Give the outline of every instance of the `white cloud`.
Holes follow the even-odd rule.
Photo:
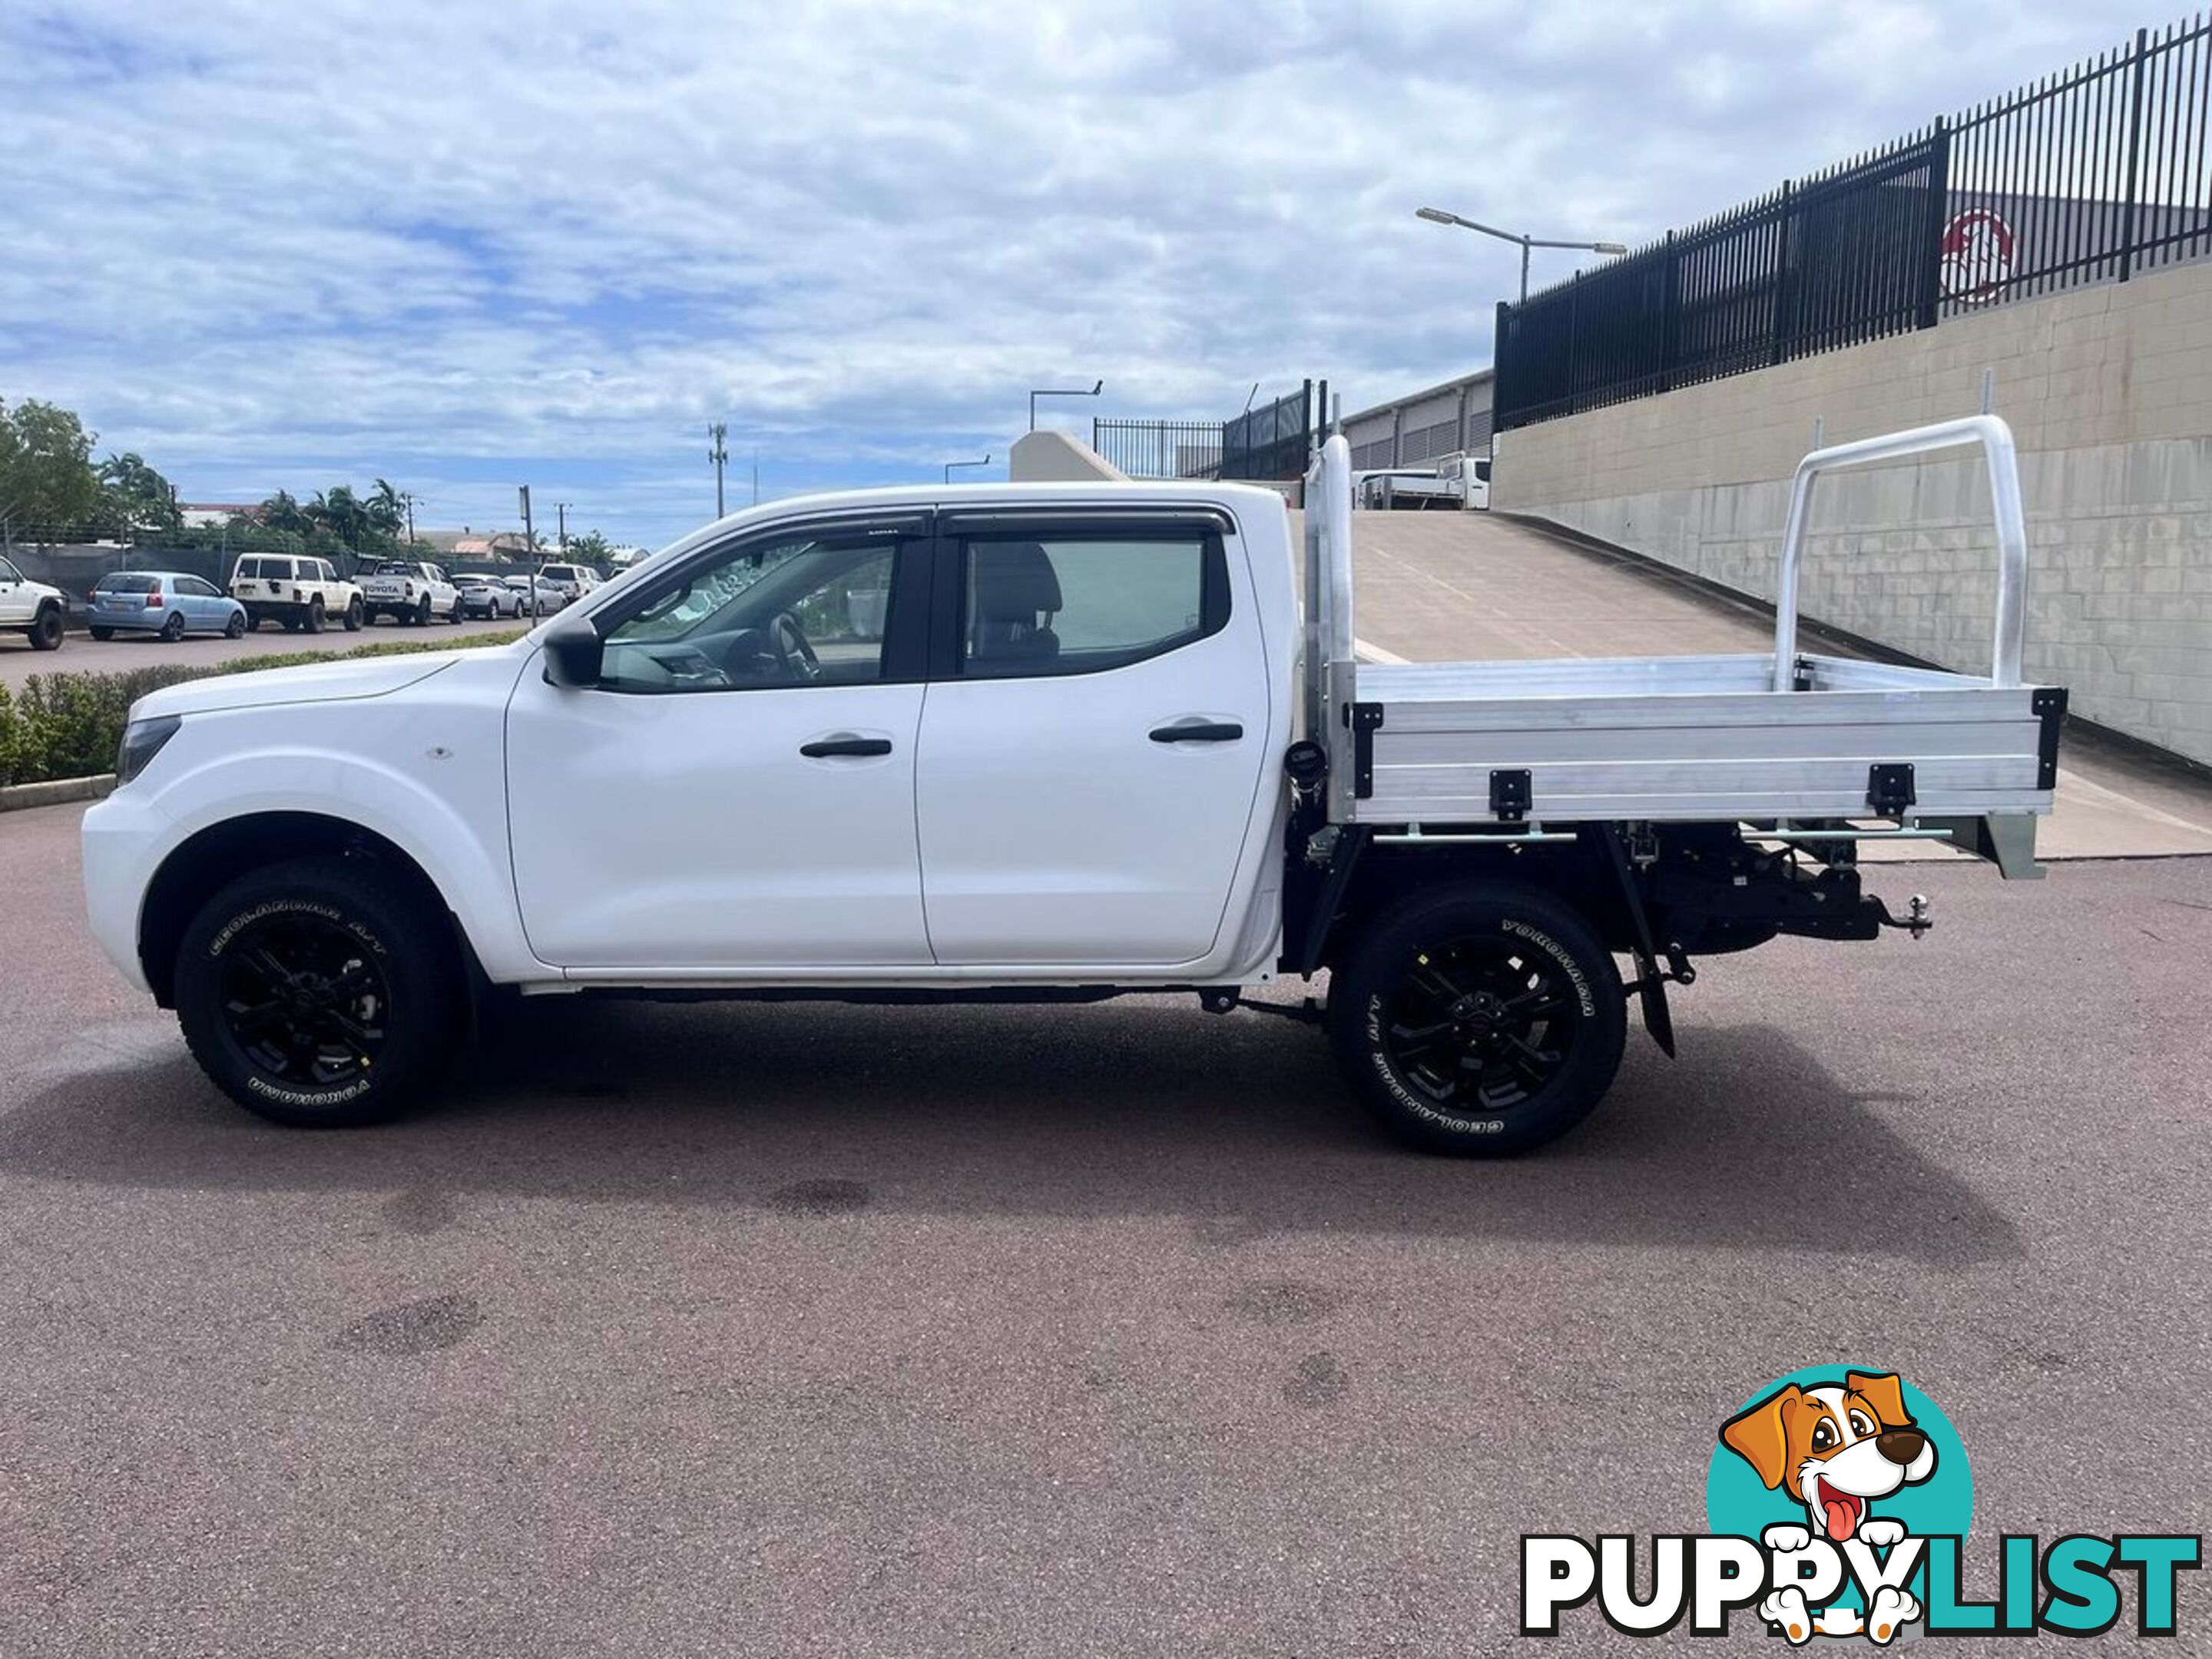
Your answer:
[[[672,532],[710,501],[702,424],[726,417],[734,451],[763,450],[772,485],[931,475],[943,457],[1005,449],[1034,386],[1104,376],[1107,412],[1220,416],[1250,386],[1328,374],[1353,407],[1486,361],[1492,306],[1516,277],[1512,249],[1413,220],[1423,201],[1548,234],[1639,240],[2109,44],[2126,25],[2053,0],[1870,0],[1845,12],[1813,3],[1344,3],[887,4],[282,3],[91,0],[0,13],[0,165],[11,184],[0,270],[0,396],[55,397],[204,496],[381,474],[422,483],[440,518],[493,519],[526,477],[617,534]]]

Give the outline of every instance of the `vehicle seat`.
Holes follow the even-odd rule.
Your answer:
[[[1060,646],[1051,621],[1062,605],[1061,592],[1051,560],[1038,543],[977,543],[972,549],[973,629],[969,655],[971,661],[999,666],[1044,665],[1056,661]]]

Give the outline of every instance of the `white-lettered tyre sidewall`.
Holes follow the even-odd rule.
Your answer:
[[[436,1074],[462,1030],[467,985],[431,911],[401,882],[370,866],[357,868],[350,860],[308,858],[242,878],[211,899],[185,930],[176,962],[174,1002],[190,1049],[213,1082],[239,1104],[272,1121],[295,1127],[349,1126],[387,1120],[408,1109]],[[232,1031],[222,1007],[224,957],[256,922],[284,915],[311,916],[349,933],[379,969],[385,993],[386,1036],[368,1073],[318,1089],[261,1073]]]
[[[224,957],[239,935],[256,923],[289,914],[312,915],[341,927],[375,957],[388,985],[394,975],[395,959],[386,944],[373,927],[335,902],[303,897],[265,899],[249,902],[218,928],[198,954],[209,976],[195,987],[218,987]],[[362,1076],[324,1090],[304,1090],[264,1078],[218,1014],[214,1029],[222,1049],[239,1071],[241,1085],[273,1105],[295,1111],[310,1112],[353,1105],[368,1098],[378,1084],[374,1075]],[[399,1018],[398,997],[393,994],[393,1015]]]
[[[1399,1135],[1428,1149],[1477,1156],[1504,1156],[1539,1146],[1571,1129],[1592,1110],[1612,1081],[1625,1031],[1625,1007],[1612,957],[1586,924],[1546,897],[1530,897],[1519,906],[1504,890],[1490,887],[1463,906],[1421,906],[1377,926],[1371,950],[1356,950],[1350,973],[1332,981],[1332,996],[1348,990],[1354,1000],[1337,1029],[1339,1057],[1371,1109]],[[1533,1097],[1491,1114],[1447,1110],[1403,1077],[1391,1060],[1383,1036],[1390,1005],[1411,956],[1452,939],[1499,935],[1545,953],[1564,975],[1573,992],[1565,1016],[1577,1024],[1571,1049],[1558,1073]],[[1546,911],[1559,912],[1571,926],[1547,922]],[[1587,958],[1571,941],[1584,941]]]
[[[1404,1082],[1390,1061],[1382,1038],[1387,987],[1369,991],[1360,1012],[1360,1022],[1376,1079],[1407,1111],[1437,1133],[1469,1138],[1502,1136],[1512,1131],[1516,1113],[1540,1115],[1556,1091],[1570,1084],[1576,1067],[1571,1058],[1542,1091],[1504,1113],[1492,1116],[1468,1116],[1441,1110]],[[1567,976],[1577,1000],[1572,1016],[1583,1030],[1596,1018],[1596,1005],[1588,971],[1565,947],[1534,925],[1508,915],[1498,920],[1494,929],[1500,935],[1521,939],[1548,955]]]

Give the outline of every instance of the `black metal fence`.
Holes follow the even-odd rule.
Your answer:
[[[1497,425],[1508,428],[1938,324],[1943,318],[2198,257],[2212,249],[2212,24],[2200,16],[2112,52],[1682,231],[1497,312]]]
[[[1308,380],[1294,392],[1221,423],[1104,418],[1092,420],[1092,448],[1130,477],[1287,480],[1302,477],[1327,410],[1328,382]]]
[[[1132,419],[1093,418],[1091,447],[1098,454],[1130,477],[1157,479],[1211,478],[1218,477],[1223,449],[1220,423]]]
[[[1304,476],[1314,436],[1326,416],[1327,382],[1307,380],[1300,390],[1225,422],[1221,430],[1222,458],[1220,477],[1231,479],[1270,480],[1294,479]]]

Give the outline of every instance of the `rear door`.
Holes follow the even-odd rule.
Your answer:
[[[231,613],[228,602],[212,584],[195,576],[185,575],[176,578],[171,584],[173,599],[182,606],[188,628],[195,631],[219,631],[226,626]]]
[[[1163,967],[1198,961],[1214,949],[1264,776],[1272,776],[1265,656],[1249,573],[1229,556],[1220,525],[1205,518],[948,519],[938,556],[932,682],[922,715],[916,795],[926,912],[934,957],[941,964]]]
[[[292,565],[291,560],[265,557],[242,562],[240,574],[242,579],[238,587],[238,596],[243,600],[277,601],[287,597]]]

